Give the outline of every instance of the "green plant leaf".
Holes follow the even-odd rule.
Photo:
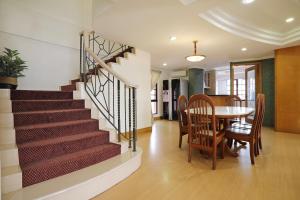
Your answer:
[[[8,48],[5,48],[4,52],[3,50],[3,55],[0,55],[0,77],[15,77],[15,78],[24,76],[23,71],[29,67],[25,65],[26,63],[27,62],[23,60],[18,56],[19,54],[20,53],[16,50],[12,50]]]

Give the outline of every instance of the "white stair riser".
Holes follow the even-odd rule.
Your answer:
[[[0,105],[0,113],[10,113],[12,112],[12,108],[11,101],[9,100],[4,99],[3,101],[1,98]]]
[[[15,148],[3,150],[0,151],[1,159],[1,164],[2,166],[0,167],[7,167],[12,166],[19,165],[18,151],[17,147]]]
[[[2,193],[7,193],[12,192],[18,190],[22,188],[22,173],[20,172],[9,175],[1,177],[1,187]]]
[[[0,145],[3,144],[15,144],[16,139],[15,134],[15,130],[12,128],[0,128]]]
[[[12,113],[0,113],[0,128],[13,128],[14,126],[14,118]]]

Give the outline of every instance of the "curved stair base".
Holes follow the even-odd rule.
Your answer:
[[[89,199],[103,192],[126,178],[138,169],[141,165],[142,149],[138,147],[136,152],[128,151],[103,162],[90,166],[74,172],[27,187],[14,192],[9,193],[3,196],[3,200],[16,200],[39,199],[63,200],[68,199],[76,200]]]

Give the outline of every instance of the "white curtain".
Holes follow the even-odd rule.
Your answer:
[[[160,77],[161,73],[161,71],[155,70],[151,70],[151,89],[153,89],[158,81]]]

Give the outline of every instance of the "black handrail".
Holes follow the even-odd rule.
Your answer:
[[[111,125],[118,133],[118,142],[121,142],[122,137],[129,140],[128,148],[132,148],[136,152],[136,138],[137,140],[136,129],[137,122],[136,113],[136,87],[130,85],[110,70],[103,59],[110,59],[118,55],[123,52],[127,52],[132,47],[107,40],[105,40],[99,36],[95,37],[95,33],[93,32],[87,35],[81,32],[80,39],[80,69],[81,79],[84,83],[86,93],[90,98],[101,114]],[[85,41],[88,41],[88,45],[85,45]]]

